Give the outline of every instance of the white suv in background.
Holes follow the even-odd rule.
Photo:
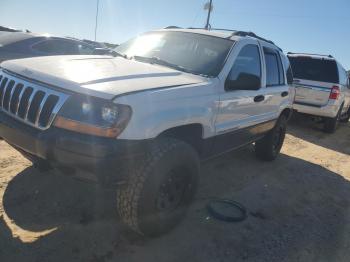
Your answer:
[[[287,53],[292,67],[294,79],[294,84],[296,91],[295,103],[293,107],[296,111],[316,116],[321,116],[324,120],[324,130],[332,134],[336,129],[339,121],[348,122],[350,117],[350,92],[349,79],[346,71],[340,63],[335,60],[332,56],[298,53]]]

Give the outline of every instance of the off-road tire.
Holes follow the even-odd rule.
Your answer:
[[[334,133],[336,130],[338,126],[340,121],[341,113],[343,106],[341,106],[336,116],[337,117],[331,118],[325,118],[324,125],[324,131],[328,133]]]
[[[286,132],[287,121],[287,117],[283,115],[281,115],[276,124],[274,128],[261,139],[255,142],[255,152],[257,157],[262,160],[267,161],[271,161],[275,160],[279,153],[282,147],[284,140]],[[278,138],[275,137],[278,136]],[[278,139],[278,141],[275,140]]]
[[[345,117],[340,119],[340,122],[344,123],[348,123],[350,119],[350,106],[347,112]]]
[[[134,167],[129,170],[128,178],[128,182],[123,185],[120,185],[117,191],[117,206],[119,215],[124,223],[128,225],[133,230],[143,235],[151,237],[158,236],[169,231],[179,223],[184,217],[188,207],[194,196],[197,186],[200,162],[196,151],[189,145],[176,139],[168,138],[163,138],[156,141],[147,151],[140,161],[134,162]],[[179,170],[179,176],[186,177],[188,180],[185,185],[181,200],[178,205],[172,210],[162,212],[157,209],[157,198],[163,184],[167,178],[167,174],[175,170]]]

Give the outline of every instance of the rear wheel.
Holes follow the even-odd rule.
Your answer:
[[[197,154],[192,147],[185,143],[175,139],[169,139],[160,139],[136,165],[131,171],[129,175],[129,181],[118,188],[117,199],[118,212],[122,220],[135,231],[147,236],[156,236],[164,233],[170,230],[180,222],[184,216],[189,205],[194,196],[197,185],[199,169],[199,160]]]
[[[286,116],[282,115],[278,120],[275,127],[263,138],[255,142],[255,148],[256,156],[261,159],[267,161],[271,161],[275,159],[278,155],[282,147],[285,138],[286,130],[287,120]]]
[[[341,116],[341,114],[343,106],[342,105],[338,112],[336,116],[337,117],[331,118],[326,118],[325,120],[324,127],[324,131],[328,133],[334,133],[336,130],[338,126]]]
[[[343,118],[340,119],[340,122],[344,123],[348,123],[350,119],[350,106],[346,114]]]

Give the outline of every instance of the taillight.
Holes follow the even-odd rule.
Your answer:
[[[333,86],[331,90],[331,92],[329,98],[329,99],[336,100],[339,98],[340,92],[340,88],[337,86]]]

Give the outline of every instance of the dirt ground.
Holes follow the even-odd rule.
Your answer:
[[[102,190],[94,184],[81,181],[54,171],[41,173],[3,141],[0,141],[0,261],[5,262],[27,261],[25,262],[72,261],[102,262],[115,261],[197,261],[318,261],[350,261],[350,123],[341,125],[337,132],[331,135],[323,133],[318,125],[301,116],[296,116],[291,122],[285,144],[279,157],[275,162],[269,163],[261,162],[254,157],[252,146],[225,155],[205,163],[202,167],[200,187],[195,202],[191,207],[185,220],[171,233],[156,239],[146,239],[135,235],[118,222],[115,206],[115,190]],[[214,197],[223,197],[233,199],[245,205],[249,212],[248,219],[239,223],[227,223],[214,220],[208,216],[205,206],[209,199]]]

